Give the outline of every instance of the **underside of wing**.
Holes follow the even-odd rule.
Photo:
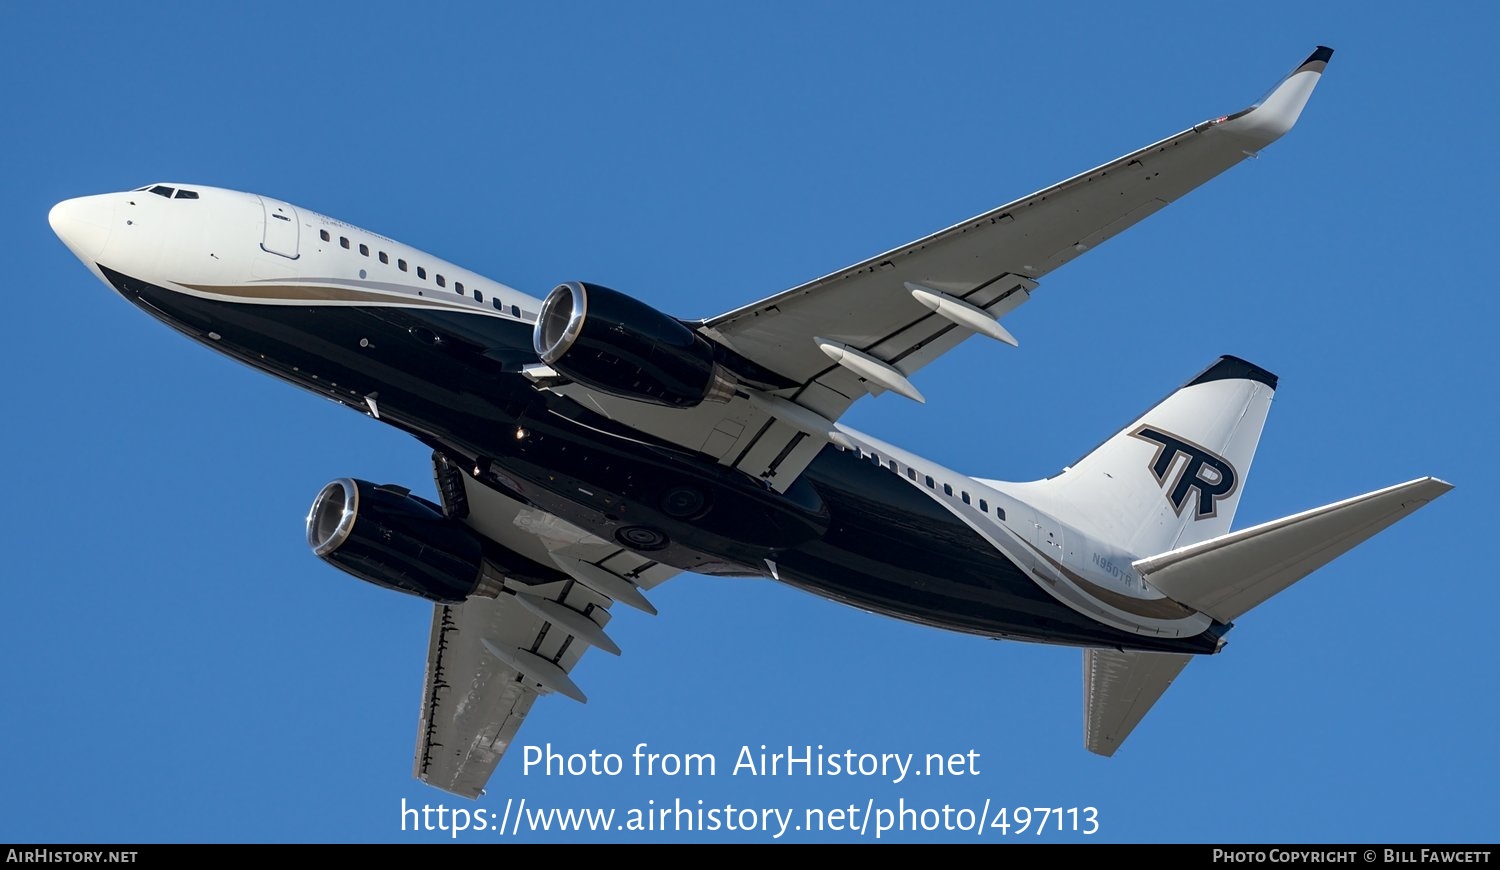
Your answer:
[[[654,613],[643,593],[678,571],[603,541],[554,516],[486,486],[438,455],[434,457],[435,475],[446,512],[498,545],[485,569],[501,581],[495,598],[473,597],[459,605],[435,604],[414,763],[415,777],[459,796],[478,797],[505,753],[538,695],[557,693],[581,702],[587,698],[570,673],[590,646],[618,655],[621,648],[605,631],[615,601]]]
[[[521,681],[521,673],[487,654],[480,641],[489,633],[499,636],[503,619],[498,600],[478,599],[459,605],[435,605],[429,645],[428,660],[414,766],[415,777],[445,791],[471,798],[478,798],[537,697],[537,691]],[[522,643],[528,642],[523,635],[533,626],[526,625],[511,633]]]
[[[1244,111],[1207,121],[1045,189],[928,236],[764,300],[702,322],[701,331],[754,362],[805,386],[789,397],[834,420],[855,398],[895,387],[831,356],[826,343],[835,342],[889,367],[894,378],[908,376],[976,331],[1004,340],[1009,335],[986,326],[1026,300],[1037,279],[1147,217],[1279,138],[1296,120],[1333,52],[1321,46],[1262,102]]]

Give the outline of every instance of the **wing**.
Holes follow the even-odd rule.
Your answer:
[[[695,324],[701,333],[795,386],[765,392],[749,387],[730,400],[662,414],[660,409],[572,385],[558,390],[593,411],[757,477],[783,491],[829,441],[840,442],[834,423],[858,397],[890,390],[922,399],[907,377],[977,332],[1014,343],[998,320],[1028,299],[1039,278],[1141,220],[1276,140],[1294,125],[1333,52],[1321,46],[1260,103],[1242,111],[1205,122],[1036,193],[847,268],[753,304]]]
[[[1008,333],[993,330],[996,320],[1028,299],[1039,278],[1150,215],[1279,138],[1293,126],[1333,51],[1321,46],[1259,104],[1237,113],[1205,122],[1026,197],[811,282],[703,322],[701,331],[760,365],[804,386],[791,397],[834,420],[859,396],[895,387],[859,370],[859,357],[836,364],[824,346],[833,341],[887,366],[903,379],[954,347],[975,330],[1006,341]]]
[[[555,692],[582,702],[587,699],[569,674],[591,645],[618,654],[620,649],[605,632],[614,599],[654,612],[641,593],[676,574],[676,570],[600,540],[554,516],[529,507],[482,484],[435,456],[435,475],[446,512],[526,561],[517,563],[543,566],[547,571],[516,571],[505,577],[497,598],[474,597],[460,605],[434,605],[413,775],[436,787],[471,799],[479,795],[513,739],[538,695]]]

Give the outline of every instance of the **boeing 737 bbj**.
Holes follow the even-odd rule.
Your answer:
[[[768,577],[868,610],[961,633],[1083,647],[1086,747],[1111,755],[1194,655],[1219,653],[1236,618],[1451,487],[1431,477],[1411,481],[1235,532],[1230,527],[1278,379],[1266,369],[1226,355],[1057,476],[1024,484],[972,478],[836,422],[858,398],[889,392],[923,402],[913,376],[973,334],[1015,345],[1002,319],[1033,296],[1042,277],[1274,142],[1294,125],[1333,52],[1320,46],[1257,106],[1202,123],[1053,186],[827,276],[704,321],[682,321],[603,285],[564,282],[542,300],[385,237],[271,197],[176,182],[68,200],[51,209],[51,227],[84,264],[123,298],[199,343],[411,434],[432,450],[437,501],[398,486],[341,477],[316,495],[305,524],[315,554],[358,578],[435,602],[415,758],[417,778],[470,798],[480,793],[539,694],[586,698],[569,674],[587,649],[621,652],[607,628],[615,603],[655,614],[648,592],[677,573]]]

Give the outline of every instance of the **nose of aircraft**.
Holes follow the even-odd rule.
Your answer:
[[[93,265],[107,242],[112,228],[114,207],[113,197],[109,195],[96,195],[65,200],[55,205],[49,212],[49,222],[54,232],[74,254],[89,265]]]

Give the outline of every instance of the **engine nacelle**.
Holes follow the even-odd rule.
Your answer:
[[[457,603],[476,593],[481,584],[484,560],[483,543],[467,527],[444,516],[436,507],[403,489],[346,478],[333,481],[321,490],[309,511],[306,522],[307,540],[315,555],[343,571],[376,585],[438,602]]]
[[[672,407],[693,407],[705,401],[726,401],[732,396],[735,380],[717,361],[711,342],[674,319],[620,292],[594,284],[572,282],[557,286],[544,301],[534,329],[534,347],[544,363],[577,382],[610,395]]]

